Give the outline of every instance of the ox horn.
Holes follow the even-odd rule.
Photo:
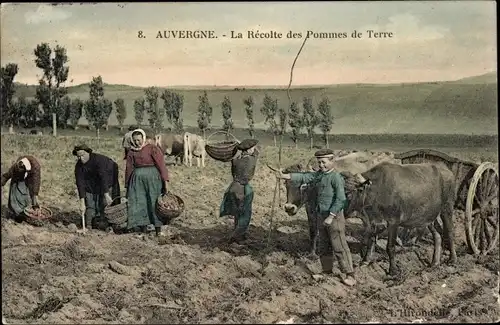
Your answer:
[[[355,175],[355,179],[361,184],[365,183],[367,181],[362,175],[358,173],[358,174]]]
[[[275,172],[279,172],[279,169],[276,168],[268,164],[267,163],[267,167],[273,171]]]

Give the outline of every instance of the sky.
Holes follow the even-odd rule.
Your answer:
[[[318,2],[150,3],[116,3],[56,5],[34,3],[20,4],[1,4],[1,66],[16,62],[20,69],[14,81],[36,85],[42,71],[35,66],[33,51],[39,43],[46,42],[53,48],[57,45],[67,48],[70,69],[67,86],[90,82],[94,76],[101,75],[105,83],[139,86],[210,85],[289,85],[290,68],[308,30],[315,33],[308,38],[293,70],[293,85],[360,83],[389,83],[454,80],[470,76],[496,71],[497,54],[496,37],[496,9],[494,1],[438,1],[368,2]],[[156,38],[157,32],[167,30],[210,30],[219,38],[209,39],[192,39]],[[283,34],[281,39],[248,39],[248,31],[275,32]],[[368,30],[393,33],[391,38],[369,38]],[[322,38],[320,33],[347,33],[348,38]],[[302,38],[286,38],[288,31],[302,34]],[[243,39],[231,39],[231,31],[243,34]],[[361,38],[351,38],[353,31],[361,33]],[[138,31],[143,31],[146,38],[138,38]]]

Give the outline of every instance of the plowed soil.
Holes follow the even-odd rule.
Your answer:
[[[247,245],[227,244],[233,220],[218,217],[218,207],[224,191],[230,180],[230,166],[207,158],[205,168],[179,166],[169,167],[172,177],[172,191],[184,199],[187,208],[183,215],[164,227],[165,237],[133,234],[117,234],[96,230],[81,234],[76,232],[81,226],[74,187],[72,146],[82,139],[58,139],[57,143],[50,137],[27,137],[24,141],[2,137],[2,173],[22,153],[38,156],[43,166],[40,203],[54,211],[54,220],[39,227],[7,218],[5,208],[9,183],[2,190],[2,313],[8,323],[85,324],[250,323],[272,323],[288,321],[292,323],[427,322],[493,322],[499,320],[499,262],[498,249],[483,257],[475,257],[466,247],[463,212],[457,211],[454,219],[458,259],[455,265],[446,265],[448,250],[443,250],[442,264],[435,268],[429,268],[433,245],[427,236],[414,247],[398,247],[396,258],[401,270],[401,277],[388,279],[386,272],[388,265],[384,239],[378,242],[377,261],[364,268],[356,267],[357,286],[350,288],[340,283],[337,277],[320,275],[319,260],[307,255],[308,241],[305,211],[301,210],[295,217],[288,217],[277,204],[273,214],[272,206],[275,180],[265,163],[277,164],[275,147],[264,148],[253,184],[256,193],[252,223]],[[118,140],[101,140],[99,147],[92,140],[87,142],[97,150],[118,160],[122,179],[124,168]],[[351,218],[348,224],[349,241],[355,264],[359,262],[361,227],[358,219]],[[312,153],[307,150],[297,151],[285,149],[283,165],[305,161]],[[274,230],[269,232],[272,215]]]

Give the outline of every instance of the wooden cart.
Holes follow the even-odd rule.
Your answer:
[[[497,167],[492,162],[484,162],[480,164],[459,159],[438,151],[430,149],[420,149],[397,154],[395,156],[396,159],[400,159],[403,164],[430,162],[444,163],[455,175],[457,182],[457,200],[455,205],[455,209],[459,209],[465,212],[465,227],[467,244],[474,254],[479,255],[486,255],[496,247],[499,237],[499,216],[498,212],[499,178]]]

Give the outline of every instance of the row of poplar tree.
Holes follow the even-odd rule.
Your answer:
[[[47,127],[52,125],[53,114],[55,114],[57,126],[61,128],[71,127],[76,129],[83,114],[91,127],[96,129],[98,137],[100,128],[108,129],[108,122],[114,106],[117,120],[121,129],[127,116],[127,109],[123,99],[119,98],[112,102],[104,96],[104,84],[101,76],[93,77],[89,89],[89,98],[85,101],[78,98],[69,98],[65,84],[69,77],[68,57],[65,47],[57,45],[53,51],[47,43],[41,43],[34,49],[35,65],[43,71],[37,87],[35,98],[29,100],[22,96],[17,96],[14,101],[15,89],[14,79],[18,72],[18,65],[12,62],[1,68],[1,85],[2,123],[12,131],[14,126],[29,128],[37,126]],[[312,147],[316,128],[321,131],[328,147],[328,135],[333,123],[330,100],[326,97],[322,98],[316,110],[310,97],[303,97],[302,108],[294,101],[287,110],[278,105],[277,99],[265,94],[260,108],[269,132],[273,135],[275,146],[277,137],[288,133],[293,141],[297,145],[300,133],[305,129]],[[155,87],[145,88],[144,96],[133,101],[136,124],[143,125],[147,113],[149,125],[154,132],[162,131],[165,116],[175,132],[180,132],[184,130],[183,112],[184,98],[181,94],[166,89],[160,94],[159,89]],[[212,122],[213,108],[205,90],[199,98],[197,125],[204,137]],[[221,104],[223,122],[222,130],[230,133],[234,128],[232,102],[226,95]],[[254,101],[253,96],[243,99],[248,129],[251,138],[255,136]],[[159,97],[164,101],[161,107],[158,102]]]
[[[292,102],[287,112],[283,107],[279,107],[277,99],[265,94],[260,109],[261,114],[265,117],[265,123],[268,127],[267,131],[273,135],[274,144],[276,147],[277,141],[277,137],[288,133],[297,147],[300,134],[304,128],[309,138],[311,149],[313,145],[315,130],[319,129],[322,133],[327,146],[329,145],[328,140],[328,135],[331,130],[333,123],[333,118],[330,100],[326,97],[322,98],[316,110],[310,97],[303,97],[302,110],[296,102]],[[208,99],[207,93],[205,91],[203,95],[199,97],[198,116],[198,128],[202,131],[205,137],[205,131],[211,122],[212,113],[213,109]],[[227,95],[221,103],[223,122],[222,130],[229,133],[234,129],[234,125],[232,117],[232,103]],[[254,103],[254,97],[250,96],[242,100],[245,107],[247,125],[249,134],[253,138],[255,134]],[[291,132],[286,132],[288,128]]]

